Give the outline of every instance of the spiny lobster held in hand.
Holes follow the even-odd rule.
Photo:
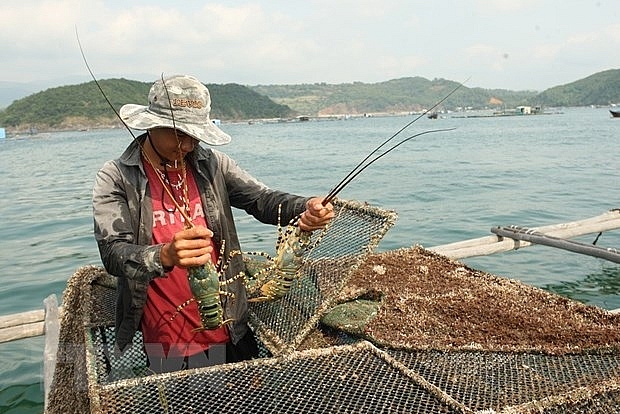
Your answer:
[[[225,324],[232,323],[232,319],[224,320],[224,312],[220,296],[227,296],[234,298],[233,294],[221,289],[244,276],[243,272],[229,279],[225,278],[225,272],[234,256],[241,255],[241,251],[235,250],[230,252],[226,261],[222,262],[225,244],[222,240],[218,263],[214,264],[210,261],[201,266],[188,267],[188,281],[193,297],[176,307],[176,313],[170,318],[171,322],[183,308],[192,302],[197,302],[201,325],[193,331],[199,331],[216,329]],[[76,37],[81,54],[86,67],[98,89],[117,117],[140,147],[144,156],[156,171],[156,166],[147,155],[142,144],[114,107],[103,90],[89,65],[80,42],[76,27]],[[165,184],[162,177],[157,175],[168,195],[183,218],[186,228],[194,227],[186,208],[179,205],[171,191]],[[175,134],[177,133],[174,116],[174,112],[171,108],[171,117]],[[185,164],[182,159],[181,166],[185,175]],[[161,80],[164,86],[165,82],[162,74]],[[180,146],[180,140],[177,134],[177,140]]]
[[[246,278],[245,282],[249,297],[248,302],[261,302],[277,300],[281,298],[289,292],[295,279],[300,280],[301,276],[301,270],[304,264],[304,254],[316,247],[327,231],[327,227],[323,229],[321,234],[311,243],[311,232],[301,230],[298,226],[300,215],[293,218],[283,231],[280,225],[280,206],[278,214],[278,238],[276,244],[276,253],[274,257],[262,252],[245,252],[246,255],[261,256],[265,258],[267,262],[262,269],[255,273],[252,278]],[[399,130],[373,150],[344,177],[327,195],[320,204],[327,206],[347,185],[365,169],[376,161],[404,143],[412,139],[429,133],[450,131],[455,128],[438,129],[421,132],[403,139],[383,152],[370,159],[375,154],[390,141],[419,119],[437,107],[462,86],[465,82],[462,82],[443,98]]]
[[[197,304],[202,326],[192,331],[201,331],[219,328],[221,325],[233,322],[232,319],[223,320],[223,309],[221,302],[220,295],[225,295],[231,297],[235,297],[230,293],[219,289],[227,285],[244,276],[243,272],[230,279],[222,280],[222,278],[225,273],[232,258],[236,255],[242,254],[237,250],[230,251],[226,261],[222,260],[224,253],[224,241],[222,243],[219,256],[216,264],[209,262],[202,266],[196,266],[188,268],[188,280],[193,297],[177,307],[176,312],[170,319],[172,321],[176,316],[186,306],[195,301]]]
[[[251,278],[247,277],[245,281],[248,294],[253,295],[260,291],[260,296],[249,298],[248,302],[261,302],[275,300],[281,298],[289,291],[294,280],[300,278],[300,270],[303,265],[303,255],[317,245],[321,235],[311,244],[311,232],[302,230],[298,227],[299,215],[290,220],[284,231],[280,224],[281,204],[278,209],[278,236],[276,244],[276,256],[272,257],[265,252],[245,252],[246,255],[261,256],[267,260],[267,264]],[[321,234],[325,234],[325,228]]]

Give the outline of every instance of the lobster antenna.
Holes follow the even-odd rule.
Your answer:
[[[357,170],[355,173],[350,173],[345,180],[340,183],[339,187],[336,191],[332,190],[328,196],[326,196],[322,202],[323,205],[325,205],[333,200],[333,198],[356,177],[363,171],[373,163],[404,143],[412,139],[426,134],[438,132],[443,132],[450,131],[457,128],[448,128],[444,129],[429,130],[425,131],[415,134],[404,139],[395,144],[382,153],[373,158],[369,162],[362,166],[358,165]]]
[[[90,66],[87,60],[80,41],[78,33],[77,26],[76,25],[75,30],[76,36],[80,52],[87,69],[97,87],[110,107],[114,112],[117,117],[124,126],[129,132],[133,138],[133,139],[137,141],[137,138],[131,129],[124,121],[107,96],[104,92],[102,88],[90,67]]]
[[[173,128],[175,135],[178,141],[178,136],[176,128],[176,124],[175,119],[174,112],[172,108],[172,104],[168,89],[164,79],[163,71],[161,77],[162,84],[166,93],[167,98],[170,105],[171,121],[172,119]]]
[[[75,31],[78,44],[83,60],[91,77],[107,103],[113,111],[118,119],[124,126],[128,131],[133,138],[138,144],[142,150],[143,154],[149,163],[155,168],[154,164],[146,154],[143,149],[141,144],[131,129],[124,121],[107,96],[103,90],[96,77],[91,69],[84,52],[81,44],[76,25]],[[170,191],[164,184],[164,187],[168,193],[173,202],[183,216],[186,221],[191,222],[191,220],[187,214],[181,209],[173,195],[168,191]],[[173,122],[174,124],[174,117]]]
[[[166,93],[167,98],[170,106],[170,111],[173,129],[179,150],[181,146],[181,142],[178,135],[173,107],[172,103],[167,86],[165,82],[164,75],[162,71],[161,78],[162,84]],[[194,227],[193,223],[189,215],[189,211],[185,211],[185,214],[173,196],[172,198],[174,203],[177,208],[185,219],[185,225],[188,229]],[[187,184],[185,179],[183,189],[185,200],[189,200]],[[186,167],[185,160],[181,158],[181,166],[182,172],[184,177],[186,177]],[[186,206],[188,210],[190,206]],[[176,166],[176,160],[175,163]]]
[[[361,168],[364,163],[374,154],[385,145],[407,128],[422,117],[438,106],[447,99],[465,84],[471,78],[467,78],[466,80],[460,83],[444,97],[405,125],[378,146],[372,151],[348,173],[328,194],[323,201],[323,205],[326,205],[328,201],[324,200],[332,200],[336,194],[337,194],[352,180],[348,179],[352,176],[357,176],[356,171]]]

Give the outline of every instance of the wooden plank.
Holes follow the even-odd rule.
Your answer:
[[[45,309],[36,310],[1,316],[0,317],[0,343],[2,343],[46,334],[45,333]],[[62,307],[58,307],[58,314],[60,314]]]
[[[28,323],[20,325],[12,326],[0,329],[0,343],[1,343],[43,335],[44,333],[44,322],[36,322],[32,323]]]
[[[502,238],[496,235],[491,235],[482,237],[428,248],[429,250],[446,256],[455,259],[478,256],[482,256],[531,246],[532,242]],[[560,238],[569,238],[586,234],[603,232],[620,228],[620,209],[614,209],[595,217],[566,223],[562,223],[533,228],[535,230],[543,234]]]
[[[0,329],[17,326],[25,324],[44,321],[45,313],[46,312],[42,309],[36,310],[13,314],[8,315],[0,316]]]

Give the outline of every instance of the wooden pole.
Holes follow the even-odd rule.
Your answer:
[[[514,240],[509,238],[505,238],[495,235],[482,237],[428,248],[430,250],[448,257],[455,259],[459,259],[468,257],[481,256],[527,247],[533,244],[527,241]],[[543,234],[560,238],[569,238],[586,234],[603,232],[620,228],[620,209],[614,209],[598,216],[582,220],[539,227],[533,229]]]
[[[44,323],[42,322],[43,316],[41,317],[41,321],[31,322],[29,321],[33,312],[44,314],[43,310],[38,311],[33,311],[20,314],[7,315],[6,317],[16,318],[12,321],[12,325],[0,328],[0,343],[31,337],[43,335],[44,331]]]
[[[502,237],[508,237],[515,240],[521,240],[530,242],[536,244],[554,247],[573,252],[604,259],[616,263],[620,263],[620,253],[615,249],[605,248],[569,240],[559,238],[547,235],[526,228],[512,227],[493,227],[490,232]]]

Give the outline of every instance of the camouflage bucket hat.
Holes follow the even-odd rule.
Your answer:
[[[183,75],[157,80],[150,89],[147,106],[132,104],[126,104],[120,110],[120,115],[124,122],[131,128],[139,130],[146,130],[154,128],[175,128],[207,144],[216,146],[226,144],[231,141],[231,137],[216,126],[210,119],[211,100],[208,89],[194,77]]]

